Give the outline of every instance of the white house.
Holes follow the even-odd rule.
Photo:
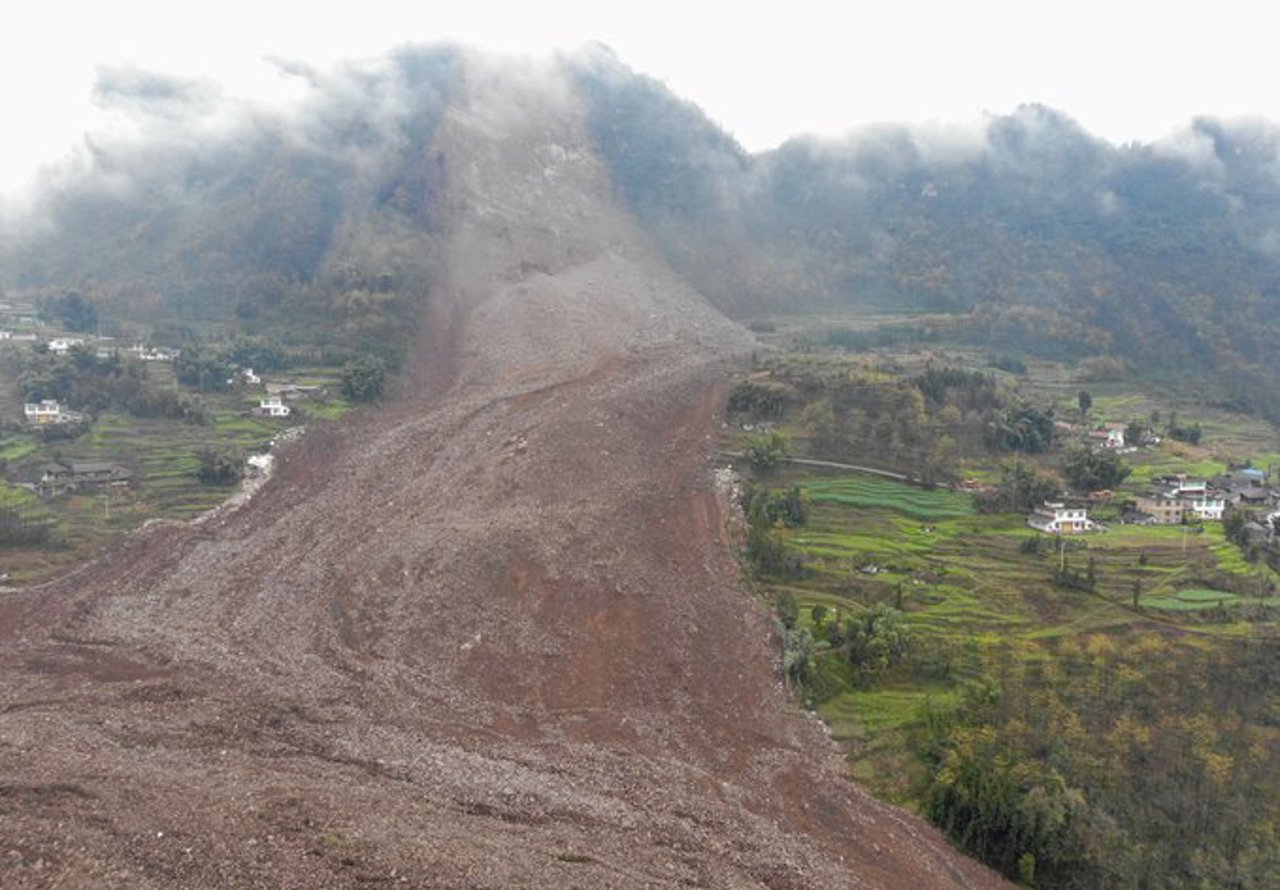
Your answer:
[[[48,351],[56,355],[67,355],[72,348],[84,344],[84,340],[80,338],[53,338],[48,343]]]
[[[39,425],[65,422],[68,418],[57,400],[43,400],[38,403],[24,403],[24,417],[27,422]]]
[[[290,415],[291,411],[290,407],[285,405],[280,397],[276,396],[271,396],[260,400],[257,412],[262,416],[282,418]]]
[[[260,385],[262,382],[262,378],[254,372],[254,371],[251,367],[242,369],[241,373],[245,384],[253,386]]]
[[[1043,506],[1027,516],[1027,524],[1034,529],[1049,534],[1074,534],[1095,530],[1096,524],[1087,517],[1087,510],[1083,508],[1070,508],[1059,502],[1045,502]]]
[[[1202,498],[1206,496],[1208,491],[1207,481],[1188,478],[1184,475],[1175,476],[1176,484],[1174,491],[1177,496],[1184,498]]]
[[[1202,520],[1221,520],[1225,509],[1225,499],[1211,496],[1207,494],[1184,501],[1188,513]]]
[[[129,347],[129,352],[133,354],[141,361],[174,361],[180,354],[180,350],[161,347],[150,347],[138,344]]]

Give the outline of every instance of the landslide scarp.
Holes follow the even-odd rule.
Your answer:
[[[709,468],[721,370],[751,341],[665,265],[632,219],[615,204],[572,81],[560,67],[469,58],[429,150],[439,159],[444,197],[436,280],[408,392],[399,403],[314,435],[283,455],[279,474],[245,508],[197,527],[151,529],[65,581],[0,599],[0,776],[0,882],[8,886],[353,886],[378,883],[436,887],[986,887],[1000,884],[917,819],[875,802],[840,778],[838,759],[818,726],[791,710],[779,679],[768,616],[740,590]]]

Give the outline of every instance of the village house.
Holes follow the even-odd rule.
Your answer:
[[[1187,504],[1187,511],[1193,517],[1200,520],[1220,521],[1225,511],[1226,502],[1223,498],[1210,495],[1192,499]]]
[[[1145,519],[1137,519],[1145,524],[1177,524],[1181,522],[1184,514],[1183,502],[1175,495],[1165,491],[1157,490],[1138,495],[1135,499],[1136,509]]]
[[[67,355],[72,348],[83,345],[85,341],[80,338],[55,338],[48,341],[47,347],[50,353],[61,356]]]
[[[67,410],[56,400],[47,399],[36,402],[24,403],[24,418],[27,423],[35,425],[41,425],[76,422],[84,418],[80,413]]]
[[[1046,501],[1043,506],[1027,516],[1027,525],[1039,531],[1050,534],[1073,534],[1096,530],[1096,523],[1088,518],[1086,508],[1066,507],[1063,503]]]
[[[1190,479],[1182,474],[1160,480],[1156,486],[1135,498],[1136,511],[1148,517],[1151,524],[1176,524],[1188,519],[1204,521],[1221,521],[1226,505],[1226,498],[1222,493],[1211,489],[1206,481]]]
[[[255,411],[260,416],[278,418],[288,417],[291,412],[290,406],[284,405],[282,398],[278,396],[270,396],[260,400],[258,407]]]
[[[1225,499],[1229,503],[1246,507],[1255,507],[1267,505],[1272,500],[1272,491],[1266,480],[1266,475],[1263,471],[1252,468],[1246,468],[1225,474],[1215,480],[1216,487],[1221,490]]]
[[[129,352],[142,361],[174,361],[180,354],[180,350],[161,347],[149,347],[138,344],[129,347]]]
[[[99,488],[111,486],[122,486],[130,483],[132,475],[128,469],[112,463],[97,461],[67,461],[46,463],[39,468],[41,474],[36,486],[38,491],[45,496],[52,496],[60,493],[87,488]]]
[[[1104,424],[1102,428],[1088,432],[1088,437],[1091,443],[1098,447],[1109,449],[1123,449],[1126,444],[1125,434],[1126,424],[1112,422]]]

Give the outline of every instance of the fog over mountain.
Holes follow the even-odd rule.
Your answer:
[[[1279,236],[1276,127],[1266,122],[1201,119],[1156,145],[1111,146],[1051,109],[1031,105],[972,127],[886,125],[857,132],[844,141],[797,139],[763,155],[750,156],[699,112],[653,80],[634,74],[604,48],[591,48],[574,59],[599,148],[610,163],[616,188],[667,248],[676,264],[726,305],[783,308],[836,303],[913,305],[951,311],[1018,304],[1095,326],[1098,332],[1177,361],[1224,356],[1251,366],[1265,359],[1261,342],[1237,336],[1246,303],[1273,293]],[[89,136],[79,162],[51,172],[24,234],[45,233],[9,255],[2,271],[10,286],[96,286],[106,298],[148,282],[172,299],[219,303],[259,299],[315,279],[371,227],[399,226],[398,235],[430,228],[428,142],[449,86],[452,49],[402,51],[385,59],[322,70],[289,69],[305,85],[301,99],[285,110],[225,100],[215,85],[125,69],[103,69],[94,93],[99,105],[117,111],[118,128]],[[1152,351],[1135,319],[1155,324],[1177,345]],[[1192,303],[1202,295],[1220,309],[1195,310]]]
[[[770,152],[751,156],[693,106],[596,45],[566,59],[589,106],[592,135],[610,170],[616,195],[633,209],[678,269],[724,307],[741,312],[831,307],[910,306],[952,314],[982,338],[1028,338],[1034,347],[1065,356],[1114,351],[1140,369],[1229,368],[1233,381],[1218,397],[1264,408],[1277,386],[1267,367],[1272,328],[1268,306],[1280,285],[1280,130],[1268,121],[1201,118],[1159,143],[1116,146],[1094,137],[1062,113],[1034,104],[968,127],[885,125],[858,130],[843,140],[797,138]],[[260,311],[286,299],[330,300],[338,267],[388,279],[417,275],[431,228],[433,182],[441,176],[428,147],[453,83],[456,49],[406,49],[385,58],[316,70],[279,63],[299,84],[298,99],[285,108],[226,99],[214,84],[119,68],[101,70],[94,98],[117,122],[108,132],[89,134],[78,161],[48,172],[35,208],[11,225],[1,280],[13,287],[84,287],[125,314],[144,291],[200,315]]]
[[[1278,383],[1267,362],[1275,330],[1269,305],[1280,294],[1276,250],[1280,221],[1280,129],[1268,121],[1199,118],[1160,143],[1113,146],[1053,109],[1030,104],[972,127],[886,125],[863,129],[843,140],[795,139],[764,155],[747,156],[688,104],[610,59],[585,69],[597,137],[622,193],[664,246],[673,263],[722,304],[748,311],[814,310],[825,307],[911,307],[950,314],[979,341],[1014,343],[1049,355],[1078,358],[1112,352],[1130,362],[1133,371],[1213,373],[1220,383],[1214,398],[1268,412]]]

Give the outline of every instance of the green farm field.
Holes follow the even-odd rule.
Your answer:
[[[140,418],[120,412],[104,412],[93,418],[86,432],[71,440],[43,441],[19,425],[11,425],[0,441],[0,457],[6,464],[11,499],[21,497],[21,514],[53,521],[57,529],[56,543],[37,546],[10,544],[0,547],[0,572],[8,575],[11,583],[36,583],[78,564],[117,537],[154,518],[189,520],[219,505],[233,492],[234,486],[204,484],[199,479],[200,455],[207,450],[242,457],[268,448],[273,437],[293,426],[336,420],[352,409],[347,401],[326,394],[338,390],[338,372],[330,367],[300,368],[288,378],[327,391],[321,398],[294,399],[290,418],[276,419],[257,417],[251,412],[262,396],[262,391],[196,394],[206,410],[209,422],[197,424],[162,418]],[[134,482],[126,487],[66,494],[45,500],[13,483],[38,478],[40,464],[55,460],[107,461],[129,468]],[[169,368],[161,364],[148,369],[157,384],[178,388]],[[15,381],[0,379],[0,386],[15,386]]]
[[[1203,528],[1114,526],[1108,531],[1071,539],[1064,555],[1053,550],[1053,540],[1045,536],[1046,551],[1026,552],[1025,543],[1038,535],[1017,514],[977,514],[969,494],[942,489],[928,490],[867,475],[820,476],[789,474],[777,480],[780,485],[798,485],[810,505],[807,525],[775,531],[789,549],[802,555],[804,568],[799,577],[765,580],[773,596],[788,594],[799,604],[799,625],[813,634],[820,693],[809,698],[837,738],[850,744],[851,772],[887,799],[918,806],[912,794],[922,768],[908,752],[907,739],[922,728],[926,699],[935,705],[955,700],[964,684],[981,673],[992,652],[1010,647],[1030,658],[1043,657],[1043,647],[1104,635],[1121,638],[1135,628],[1159,627],[1206,637],[1241,632],[1235,611],[1244,604],[1269,602],[1261,597],[1279,577],[1265,565],[1248,563],[1214,523]],[[891,672],[879,680],[859,682],[834,653],[823,654],[825,628],[873,609],[878,603],[899,607],[914,637],[917,651],[946,666],[922,677]],[[1093,591],[1062,589],[1052,584],[1051,575],[1059,561],[1078,568],[1092,560],[1098,581]],[[1132,605],[1135,581],[1140,587],[1138,609]],[[1220,623],[1205,624],[1211,613]]]

